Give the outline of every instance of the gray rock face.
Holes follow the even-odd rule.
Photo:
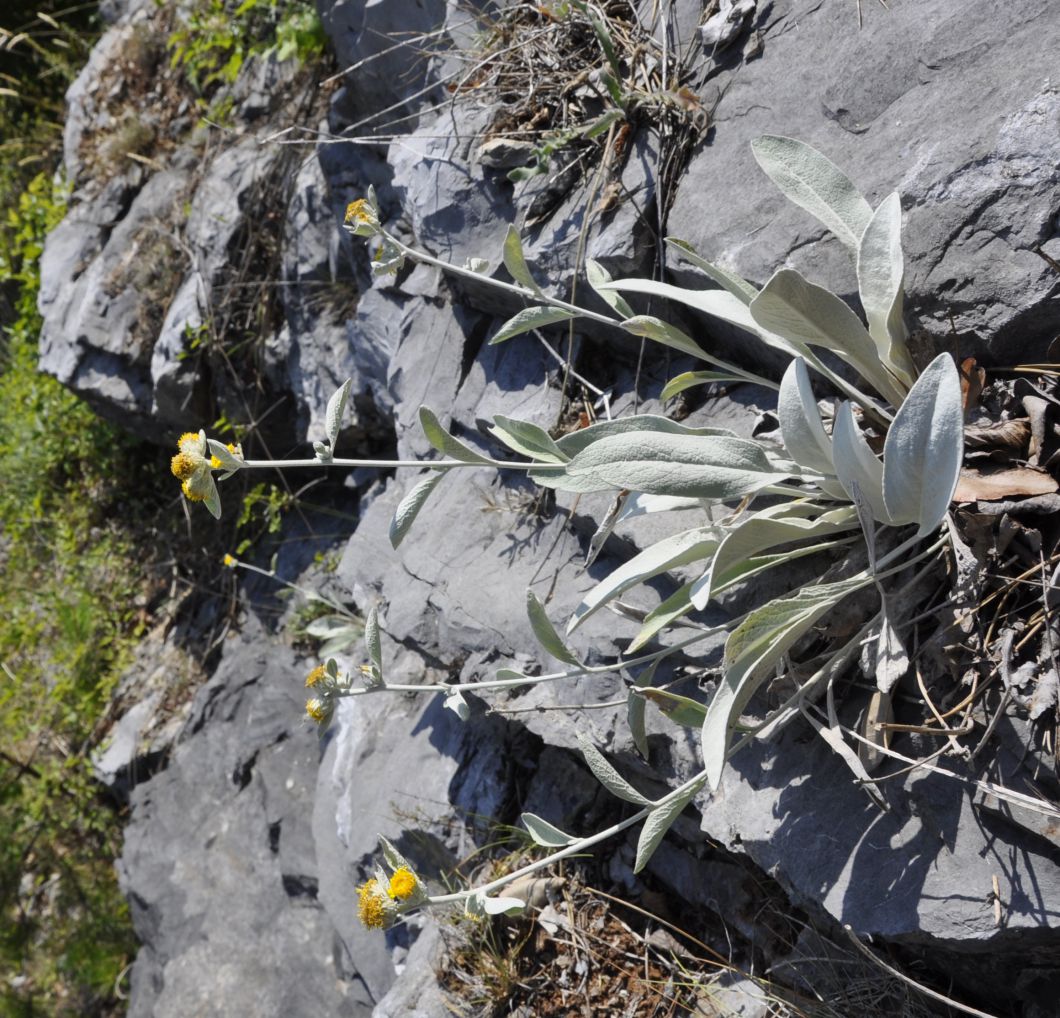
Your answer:
[[[765,43],[760,57],[723,71],[717,80],[724,93],[708,141],[695,155],[681,184],[670,218],[670,230],[693,244],[703,256],[727,265],[758,285],[786,264],[849,298],[857,289],[846,250],[809,215],[789,203],[755,165],[749,143],[763,134],[788,135],[815,146],[843,169],[874,206],[892,190],[902,196],[909,313],[942,344],[951,333],[950,315],[961,337],[961,352],[981,352],[1000,365],[1039,359],[1058,329],[1057,273],[1035,250],[1038,246],[1055,260],[1060,250],[1057,210],[1060,205],[1060,101],[1052,56],[1060,39],[1060,21],[1048,0],[1021,0],[1003,5],[964,5],[942,0],[863,5],[866,24],[859,32],[856,14],[843,4],[779,2],[758,5],[753,25]]]
[[[452,261],[483,256],[500,275],[500,245],[510,223],[521,225],[531,268],[546,289],[566,292],[579,246],[618,275],[652,271],[660,137],[650,126],[633,133],[618,183],[626,200],[589,223],[584,188],[560,194],[550,214],[524,228],[550,181],[514,187],[481,142],[491,110],[466,103],[432,112],[442,60],[424,58],[421,42],[443,46],[461,33],[449,4],[320,0],[324,20],[346,76],[328,115],[329,129],[363,135],[410,113],[398,141],[321,146],[317,158],[288,162],[260,140],[269,132],[276,65],[252,66],[239,96],[248,136],[199,162],[188,148],[157,171],[141,165],[96,184],[80,153],[106,111],[97,84],[148,5],[124,12],[72,92],[66,157],[82,191],[44,253],[42,365],[115,416],[161,435],[239,394],[207,385],[189,346],[246,248],[263,184],[280,172],[290,184],[276,208],[281,312],[261,351],[263,379],[292,409],[291,441],[320,437],[325,401],[345,376],[354,378],[353,403],[341,447],[351,453],[392,447],[404,459],[432,455],[417,420],[427,404],[465,443],[505,456],[485,429],[498,412],[553,428],[565,410],[557,387],[563,368],[533,335],[490,347],[488,339],[515,306],[482,286],[423,268],[372,278],[364,249],[338,230],[344,203],[375,185],[393,231]],[[444,1006],[429,969],[439,945],[432,921],[372,936],[356,923],[356,885],[372,872],[380,833],[399,840],[411,814],[424,837],[399,844],[425,873],[437,875],[468,849],[477,832],[471,813],[510,821],[527,808],[568,829],[587,830],[614,805],[571,754],[581,733],[614,755],[617,765],[650,795],[698,771],[698,735],[648,711],[649,760],[638,755],[625,728],[624,678],[612,672],[476,698],[466,726],[436,698],[368,697],[344,702],[323,742],[299,723],[304,662],[252,620],[225,650],[163,772],[135,786],[122,876],[144,946],[133,973],[132,1015],[442,1015]],[[723,3],[696,41],[700,92],[710,76],[722,93],[712,129],[681,179],[665,229],[759,284],[785,263],[849,296],[856,292],[845,249],[778,193],[754,164],[748,143],[765,132],[807,140],[839,164],[875,203],[895,189],[904,197],[910,313],[940,338],[953,314],[962,344],[1004,363],[1036,355],[1060,328],[1055,275],[1034,247],[1060,261],[1058,93],[1048,79],[1060,23],[1044,0],[972,6],[939,0],[866,4],[860,33],[854,4]],[[877,810],[810,730],[794,726],[777,742],[737,756],[717,796],[700,798],[701,828],[686,818],[660,851],[650,875],[679,898],[723,916],[757,950],[756,887],[746,878],[750,860],[825,928],[845,923],[945,968],[986,999],[1004,981],[1030,1017],[1054,968],[1060,905],[1055,838],[1040,824],[1031,835],[977,804],[957,780],[918,774],[889,784],[890,813]],[[488,679],[501,667],[559,671],[533,638],[524,593],[533,589],[559,628],[588,589],[633,550],[661,536],[658,520],[622,528],[590,569],[582,567],[588,538],[609,507],[607,496],[559,497],[555,506],[517,475],[463,472],[445,477],[399,552],[387,540],[391,515],[419,475],[407,468],[390,477],[354,476],[367,495],[334,579],[361,611],[380,609],[388,679],[404,682]],[[627,338],[578,328],[573,364],[621,415],[636,406],[656,412],[661,381],[687,365],[639,355]],[[751,434],[766,399],[746,388],[708,401],[693,420]],[[574,633],[570,645],[594,663],[618,653],[630,628],[603,611]],[[99,768],[114,779],[138,753],[141,716],[130,715]],[[695,38],[703,5],[680,3],[668,29],[643,4],[639,15],[657,37]],[[702,700],[696,677],[717,661],[719,636],[670,676]],[[631,838],[614,847],[609,871],[633,887]],[[755,1015],[767,1006],[735,980],[725,1006]],[[148,245],[166,243],[176,201],[179,238],[169,259],[147,258]],[[625,597],[648,608],[677,586],[667,579]],[[135,279],[142,265],[172,265],[172,280]],[[144,284],[167,292],[144,326]],[[573,413],[603,402],[586,388]],[[988,896],[998,877],[1003,922]],[[390,48],[387,32],[420,41]],[[564,337],[545,334],[562,358]]]

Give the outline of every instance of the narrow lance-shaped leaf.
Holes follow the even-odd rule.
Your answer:
[[[816,217],[848,247],[857,252],[861,237],[872,216],[872,208],[846,175],[825,156],[807,144],[783,136],[763,136],[752,142],[752,153],[763,170],[789,199]]]
[[[647,806],[651,804],[650,800],[640,793],[622,777],[583,733],[579,732],[578,739],[580,748],[588,766],[599,782],[612,794],[619,798],[640,806]]]
[[[668,236],[665,242],[680,252],[682,256],[705,273],[713,280],[745,304],[749,304],[758,293],[758,289],[737,274],[721,266],[703,259],[688,242]]]
[[[910,662],[904,643],[894,623],[886,595],[881,595],[881,615],[880,630],[877,642],[875,674],[878,690],[887,695],[908,670]]]
[[[699,527],[665,538],[643,550],[613,571],[585,595],[575,610],[567,627],[568,634],[603,606],[629,588],[672,569],[711,556],[718,547],[718,534],[713,527]]]
[[[489,458],[482,455],[461,442],[446,431],[434,413],[425,406],[421,406],[419,412],[420,423],[426,438],[435,449],[452,458],[468,463],[491,465]]]
[[[782,268],[774,274],[751,304],[749,310],[753,319],[761,329],[784,337],[792,342],[806,346],[818,346],[833,351],[853,367],[886,399],[896,406],[901,403],[905,390],[880,360],[874,342],[856,314],[838,297],[826,289],[811,283],[795,270]]]
[[[526,262],[519,233],[514,226],[509,226],[503,245],[503,262],[514,280],[519,284],[529,289],[539,296],[543,296],[543,292],[532,276]]]
[[[695,357],[704,359],[708,356],[702,348],[684,332],[662,320],[648,315],[632,317],[622,323],[623,329],[633,335],[645,337]]]
[[[657,658],[635,678],[634,683],[629,689],[627,697],[627,723],[631,737],[638,751],[646,761],[649,756],[645,720],[645,699],[636,692],[652,685],[658,664]]]
[[[537,460],[560,464],[567,462],[571,458],[564,453],[544,429],[532,423],[516,420],[497,414],[494,418],[494,425],[487,429],[512,450]]]
[[[592,288],[604,302],[623,319],[628,319],[635,316],[635,312],[620,294],[606,286],[612,282],[612,276],[597,262],[588,258],[585,263],[587,280]]]
[[[578,453],[566,468],[570,476],[644,493],[707,498],[723,500],[741,497],[778,482],[789,475],[781,468],[772,464],[761,447],[752,440],[723,437],[703,437],[646,432],[640,432],[604,438]]]
[[[855,483],[862,499],[869,507],[875,519],[884,523],[892,522],[883,498],[883,466],[870,448],[855,422],[849,401],[844,401],[837,410],[833,432],[833,458],[836,476],[853,501]]]
[[[742,375],[738,375],[731,372],[719,371],[689,371],[673,377],[664,386],[660,394],[660,400],[664,402],[693,387],[710,383],[746,382],[746,378]]]
[[[777,411],[783,443],[789,455],[799,465],[826,475],[834,473],[832,458],[832,443],[824,429],[803,358],[795,358],[790,363],[784,374],[779,391]]]
[[[917,380],[894,418],[884,444],[883,497],[888,511],[897,523],[918,523],[920,536],[933,532],[944,520],[958,482],[963,455],[963,409],[959,378],[956,367],[948,354],[940,354],[928,366]]]
[[[716,789],[720,783],[733,726],[759,686],[770,674],[781,657],[826,613],[844,598],[872,581],[867,574],[861,573],[847,579],[828,584],[804,587],[791,597],[774,600],[751,613],[729,636],[724,655],[725,673],[708,707],[702,730],[702,747],[705,769],[711,786]]]
[[[903,297],[904,258],[901,245],[901,205],[898,193],[892,193],[880,204],[862,236],[857,257],[857,270],[859,293],[866,315],[869,333],[876,345],[881,359],[906,386],[912,386],[915,376],[915,369],[906,344],[907,332],[903,319]]]
[[[531,838],[538,846],[549,848],[562,848],[578,840],[576,837],[567,834],[548,822],[532,813],[524,813],[519,817]]]
[[[352,379],[347,379],[331,397],[327,405],[325,417],[325,428],[329,446],[333,452],[337,440],[352,384]]]
[[[489,345],[495,345],[526,332],[560,322],[569,320],[575,316],[572,312],[548,306],[535,306],[522,310],[507,321],[489,341]]]
[[[633,869],[634,873],[640,873],[650,860],[668,830],[696,795],[702,785],[696,784],[669,802],[652,810],[646,818],[639,836],[635,861]]]
[[[651,688],[643,690],[641,694],[644,699],[654,704],[666,718],[677,725],[697,729],[701,727],[707,712],[705,705],[688,697],[662,689]]]
[[[382,652],[380,631],[377,608],[373,607],[369,612],[365,621],[364,634],[365,644],[373,674],[382,680]]]
[[[445,471],[437,471],[429,474],[420,480],[402,499],[397,508],[389,528],[389,539],[392,547],[396,549],[404,539],[431,493],[444,476]]]
[[[575,656],[565,645],[556,632],[543,606],[532,590],[528,589],[526,593],[526,601],[528,616],[534,633],[541,646],[552,656],[565,663],[573,665],[580,664]]]

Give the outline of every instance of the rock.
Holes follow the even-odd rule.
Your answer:
[[[1034,249],[1059,257],[1060,236],[1055,219],[1060,190],[1054,168],[1060,160],[1060,93],[1050,81],[1053,71],[1049,56],[1060,38],[1060,25],[1046,0],[1018,0],[1002,8],[967,9],[948,0],[865,6],[865,29],[859,32],[856,13],[841,5],[818,4],[806,11],[785,0],[758,8],[754,25],[766,40],[763,55],[717,79],[724,93],[708,143],[696,153],[679,187],[669,229],[694,245],[702,256],[728,266],[759,285],[785,263],[851,300],[857,288],[848,252],[807,213],[788,202],[758,168],[751,154],[750,141],[764,134],[785,134],[815,146],[845,171],[873,205],[894,190],[903,197],[908,319],[927,328],[938,344],[950,344],[952,315],[963,350],[1002,364],[1040,360],[1059,326],[1053,293],[1057,274]]]

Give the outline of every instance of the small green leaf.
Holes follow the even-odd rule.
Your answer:
[[[684,332],[662,320],[648,315],[640,315],[622,322],[622,328],[633,335],[649,338],[686,354],[702,359],[707,357],[706,352]]]
[[[788,453],[796,463],[805,468],[829,475],[834,473],[832,458],[832,443],[825,432],[816,400],[813,394],[805,361],[800,357],[791,361],[783,377],[778,397],[777,414],[780,426],[782,440]]]
[[[529,422],[519,421],[496,414],[493,426],[487,429],[507,446],[517,452],[539,461],[561,464],[568,462],[570,457],[564,453],[543,428]]]
[[[883,488],[883,466],[871,449],[854,419],[850,402],[844,401],[836,412],[832,438],[833,461],[837,478],[850,498],[855,501],[855,484],[859,497],[864,499],[876,520],[888,524],[892,522],[884,501]]]
[[[720,266],[703,259],[688,242],[668,236],[665,242],[679,251],[690,262],[705,273],[713,280],[744,303],[749,304],[758,293],[758,289],[738,275]]]
[[[576,837],[567,834],[533,813],[523,813],[519,818],[536,845],[547,848],[562,848],[578,840]]]
[[[431,493],[444,476],[445,471],[437,471],[429,474],[421,479],[404,497],[399,504],[390,525],[389,538],[392,547],[396,549],[402,542]]]
[[[434,448],[445,455],[463,462],[487,465],[492,465],[490,459],[475,451],[454,437],[443,428],[436,415],[427,406],[421,406],[419,412],[420,423],[425,436]]]
[[[333,451],[339,433],[348,398],[352,385],[352,379],[347,379],[331,397],[327,405],[325,419],[325,428],[329,446]]]
[[[647,740],[645,721],[645,699],[637,691],[652,685],[658,664],[658,659],[653,662],[636,677],[634,684],[629,690],[627,698],[627,722],[632,740],[638,751],[646,761],[649,757],[649,746]]]
[[[702,787],[702,783],[697,783],[669,802],[652,810],[646,818],[639,837],[633,873],[638,873],[642,871],[658,847],[666,833]]]
[[[707,710],[705,705],[693,699],[662,689],[644,689],[641,694],[645,700],[652,702],[668,720],[683,727],[698,729],[702,726]]]
[[[690,388],[712,382],[721,383],[746,381],[745,377],[721,371],[689,371],[675,376],[668,381],[660,393],[660,400],[664,402]]]
[[[382,677],[382,659],[381,640],[377,608],[373,607],[366,618],[364,628],[364,641],[371,666],[381,680]]]
[[[543,292],[531,275],[525,259],[520,236],[514,226],[509,226],[505,238],[503,246],[503,261],[513,279],[519,284],[529,289],[539,296],[543,296]]]
[[[587,259],[585,264],[587,280],[595,292],[618,314],[624,319],[634,318],[635,313],[627,302],[615,290],[606,288],[606,285],[612,282],[612,277],[599,263],[591,259]]]
[[[579,745],[587,764],[598,781],[614,796],[642,807],[651,805],[651,801],[640,793],[622,777],[582,732],[578,732]]]
[[[539,643],[550,655],[567,664],[578,665],[579,661],[565,645],[556,632],[541,603],[531,589],[527,589],[526,600],[528,616],[534,633]]]
[[[573,313],[562,309],[546,306],[535,306],[524,309],[507,321],[489,341],[489,345],[495,345],[528,331],[571,319],[575,317]]]

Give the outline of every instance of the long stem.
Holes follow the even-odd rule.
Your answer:
[[[480,461],[467,461],[451,459],[431,460],[383,460],[334,458],[325,462],[318,459],[264,460],[240,460],[240,469],[275,469],[331,466],[394,469],[406,467],[440,470],[460,468],[489,467],[499,469],[561,471],[565,469],[565,464],[546,463],[534,461],[526,462],[504,461],[485,457]]]

